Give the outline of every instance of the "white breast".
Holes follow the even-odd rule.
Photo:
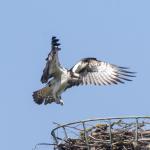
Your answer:
[[[69,77],[70,77],[66,69],[64,70],[63,71],[58,79],[57,79],[55,84],[53,88],[53,92],[56,96],[57,97],[61,95],[61,94],[67,86],[68,84]]]

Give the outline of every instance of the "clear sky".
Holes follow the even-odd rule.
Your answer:
[[[37,142],[52,142],[50,132],[55,126],[52,122],[64,123],[84,119],[99,117],[114,117],[138,115],[150,115],[150,89],[149,91],[150,80],[150,0],[71,0],[21,0],[4,0],[0,2],[0,52],[1,50],[0,61],[1,74],[0,81],[1,85],[0,100],[0,149],[5,150],[31,150]],[[104,87],[93,86],[73,88],[63,93],[64,107],[55,104],[44,106],[35,104],[32,99],[32,92],[44,86],[40,83],[40,79],[45,62],[50,46],[50,40],[52,35],[58,36],[62,43],[61,47],[60,58],[61,63],[68,68],[72,67],[77,61],[84,57],[97,57],[97,59],[103,60],[118,65],[130,67],[132,71],[137,71],[137,76],[133,82],[128,82],[123,85]]]

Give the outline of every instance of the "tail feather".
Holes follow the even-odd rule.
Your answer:
[[[35,103],[39,104],[39,105],[43,103],[45,99],[47,99],[48,96],[49,98],[50,91],[50,87],[48,86],[46,87],[45,87],[41,89],[34,92],[33,91],[33,95],[32,95]]]

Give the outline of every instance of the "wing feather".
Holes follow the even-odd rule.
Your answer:
[[[57,42],[60,40],[55,38],[57,37],[52,37],[52,41],[51,44],[52,48],[46,59],[46,63],[45,67],[43,71],[43,73],[41,77],[41,82],[43,83],[47,83],[49,78],[57,76],[56,75],[55,76],[56,72],[58,72],[58,69],[60,65],[58,57],[58,51],[61,49],[57,46],[61,45]]]
[[[96,80],[97,78],[98,85],[105,85],[101,79],[101,77],[99,76],[95,76]]]
[[[131,77],[135,77],[135,72],[132,72],[127,69],[130,69],[126,67],[122,67],[105,62],[97,60],[96,58],[85,58],[80,61],[73,67],[72,67],[70,71],[75,72],[73,73],[79,74],[81,80],[80,84],[84,84],[85,85],[89,84],[98,85],[109,85],[114,84],[123,83],[126,81],[132,81]]]

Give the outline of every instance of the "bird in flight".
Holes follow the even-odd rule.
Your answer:
[[[126,81],[132,81],[131,77],[135,77],[135,72],[133,72],[129,71],[127,67],[122,67],[102,61],[98,60],[95,58],[91,57],[82,59],[74,65],[71,69],[67,69],[61,66],[58,56],[58,52],[61,50],[59,46],[60,46],[59,39],[53,36],[51,42],[51,50],[46,59],[46,64],[42,74],[41,81],[42,83],[46,83],[45,87],[34,92],[33,93],[33,97],[34,101],[38,104],[49,104],[53,102],[63,105],[64,103],[61,97],[61,94],[68,89],[74,86],[85,85],[90,85],[88,84],[97,85],[110,85],[114,84],[123,83]]]

